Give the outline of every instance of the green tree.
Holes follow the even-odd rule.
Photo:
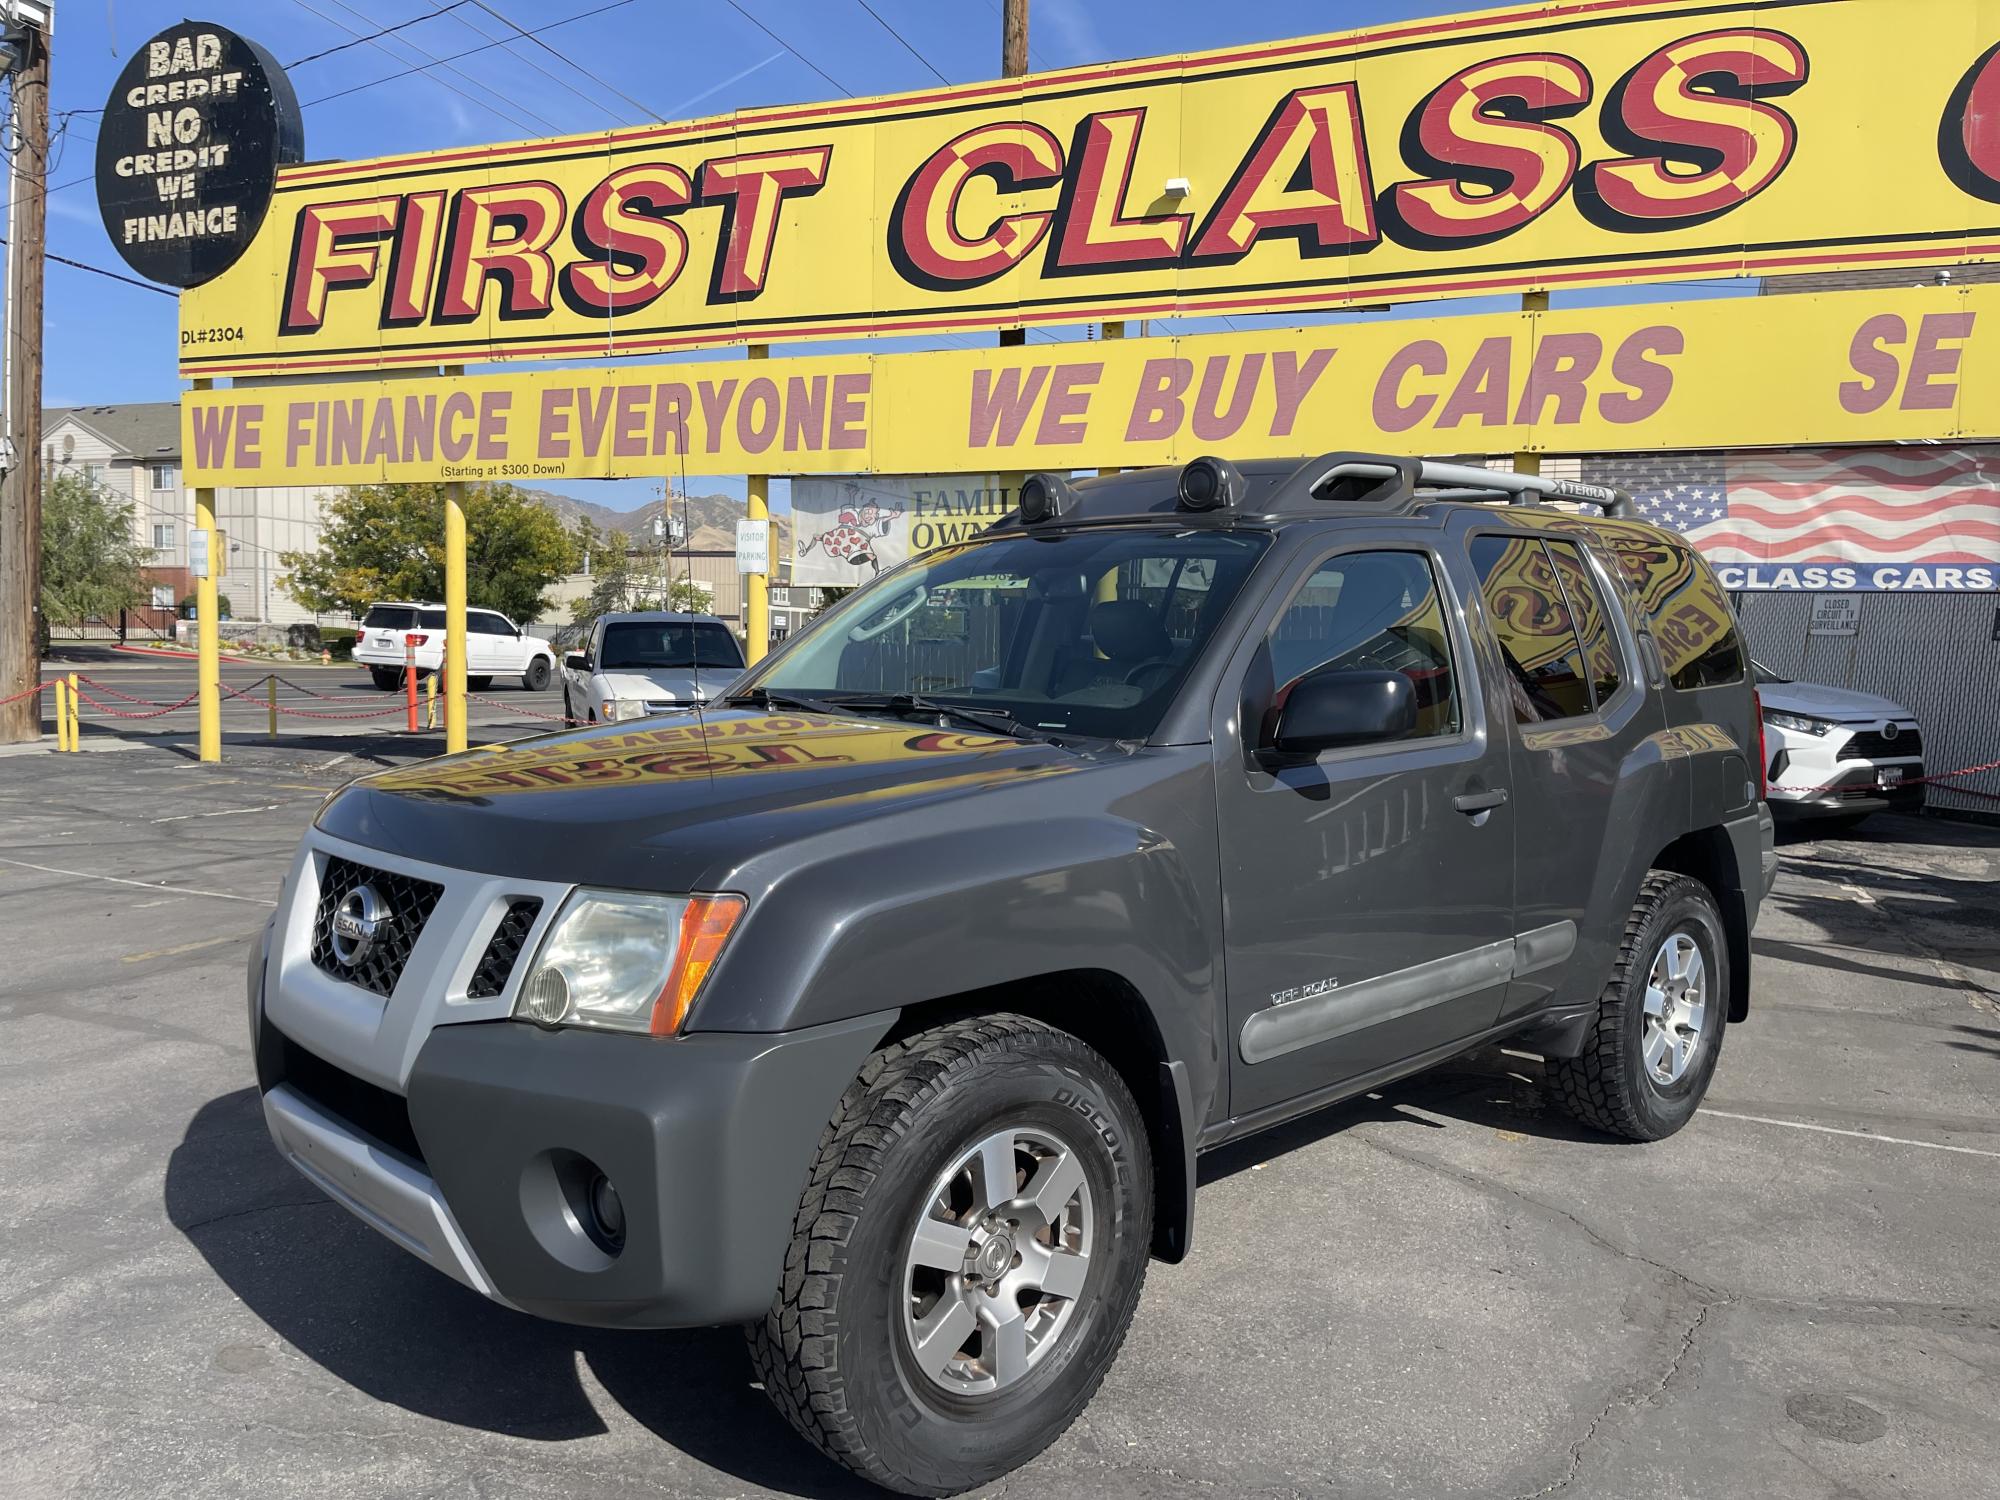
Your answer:
[[[121,609],[137,606],[149,596],[142,570],[149,551],[134,538],[130,505],[120,504],[80,476],[58,472],[46,480],[43,494],[41,548],[41,608],[44,626],[80,627],[88,620],[114,618]]]
[[[709,591],[694,582],[684,573],[668,584],[663,600],[657,573],[645,568],[634,568],[632,557],[612,538],[593,559],[593,586],[589,594],[573,602],[572,621],[586,628],[603,614],[630,611],[665,610],[704,614],[713,608]]]
[[[284,586],[303,606],[314,611],[359,614],[380,599],[436,600],[444,591],[444,484],[355,485],[330,502],[320,542],[315,551],[283,553],[280,561],[290,571]],[[507,483],[467,485],[464,497],[467,531],[467,594],[471,606],[497,610],[519,620],[535,620],[543,613],[547,587],[573,570],[577,561],[576,539],[552,512]]]

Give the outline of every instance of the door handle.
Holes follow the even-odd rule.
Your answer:
[[[1453,807],[1462,813],[1471,814],[1482,813],[1505,805],[1509,799],[1508,791],[1502,787],[1491,790],[1461,794],[1453,798]]]

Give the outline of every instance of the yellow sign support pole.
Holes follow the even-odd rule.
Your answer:
[[[221,560],[216,523],[214,489],[200,487],[194,491],[195,530],[206,533],[206,572],[196,580],[197,616],[198,734],[200,762],[217,763],[221,758],[219,670],[219,615],[216,575]],[[194,391],[208,391],[213,382],[198,378],[193,381]]]
[[[447,754],[467,749],[466,657],[467,603],[466,549],[467,535],[462,482],[452,481],[445,486],[445,585],[446,633],[444,654],[446,742]]]
[[[752,572],[743,575],[743,614],[746,656],[749,664],[755,664],[767,654],[770,636],[769,613],[769,572]],[[749,521],[763,525],[769,534],[769,476],[765,474],[747,475],[747,517]],[[768,345],[749,345],[746,353],[751,360],[762,360],[768,356]]]
[[[1541,475],[1541,462],[1539,452],[1517,451],[1514,457],[1514,470],[1517,474],[1536,476]],[[1545,291],[1524,293],[1521,300],[1521,311],[1530,314],[1548,312],[1550,303],[1549,293]]]
[[[59,676],[54,681],[57,752],[63,752],[70,748],[68,740],[69,730],[69,713],[67,697],[67,681]]]
[[[1126,337],[1127,327],[1125,321],[1107,321],[1101,324],[1101,337],[1103,341],[1121,340]],[[1120,468],[1116,466],[1100,467],[1098,471],[1100,475],[1114,475],[1120,472]]]

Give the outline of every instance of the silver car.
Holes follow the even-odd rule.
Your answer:
[[[564,711],[572,723],[615,722],[686,710],[719,696],[746,666],[742,648],[723,620],[709,615],[662,612],[630,612],[601,615],[593,624],[581,650],[564,656]]]

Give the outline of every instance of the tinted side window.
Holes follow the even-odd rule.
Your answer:
[[[1538,537],[1474,537],[1470,549],[1490,622],[1496,635],[1509,676],[1511,698],[1517,723],[1539,723],[1588,715],[1594,708],[1582,648],[1550,556]]]
[[[508,637],[515,635],[513,628],[501,617],[490,612],[474,611],[468,613],[468,631]]]
[[[370,607],[362,619],[363,628],[386,629],[406,629],[416,624],[418,612],[413,608],[406,606],[376,605]]]
[[[1330,558],[1311,575],[1279,619],[1269,641],[1273,683],[1279,689],[1320,668],[1396,671],[1411,679],[1418,707],[1417,723],[1408,739],[1455,734],[1461,721],[1446,627],[1433,568],[1425,555],[1405,552],[1358,552]]]
[[[1581,642],[1595,703],[1600,708],[1616,692],[1622,680],[1616,640],[1600,590],[1576,545],[1545,538],[1545,544],[1560,580],[1572,623]]]
[[[1684,549],[1674,548],[1684,558],[1690,575],[1687,584],[1669,605],[1653,617],[1653,630],[1674,688],[1685,690],[1737,683],[1744,679],[1746,660],[1726,595],[1705,563]]]
[[[1673,687],[1683,690],[1738,682],[1743,678],[1747,661],[1727,600],[1710,570],[1689,548],[1654,530],[1635,527],[1604,528],[1604,536],[1632,593],[1637,596]]]

